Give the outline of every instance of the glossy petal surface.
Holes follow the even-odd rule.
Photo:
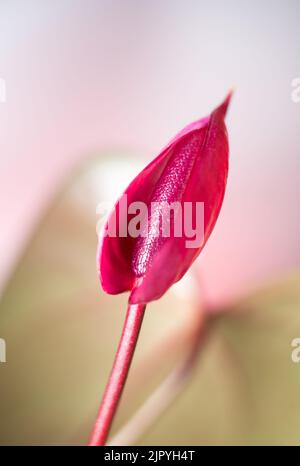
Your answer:
[[[129,236],[121,237],[120,232],[126,229],[133,215],[123,214],[121,197],[110,217],[115,216],[121,224],[116,227],[116,237],[104,236],[100,239],[98,258],[99,274],[103,288],[107,293],[115,294],[131,290],[130,303],[146,303],[162,296],[170,286],[181,278],[201,251],[211,233],[220,211],[225,191],[228,171],[228,140],[224,119],[230,99],[230,94],[221,105],[208,117],[197,121],[184,128],[166,147],[132,182],[125,191],[128,206],[134,202],[142,202],[148,206],[148,224],[157,228],[149,227],[148,234],[134,238]],[[159,214],[151,206],[166,203],[170,205],[175,202],[182,206],[188,202],[194,203],[199,202],[204,203],[204,238],[200,247],[187,248],[186,242],[189,238],[183,229],[183,233],[179,238],[171,229],[168,238],[162,235],[162,227],[158,222]],[[195,220],[195,212],[191,212],[193,225]],[[157,236],[157,229],[161,233]]]

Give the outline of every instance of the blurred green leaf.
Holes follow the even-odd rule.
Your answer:
[[[120,155],[106,154],[86,164],[71,179],[46,212],[17,267],[1,299],[0,312],[0,337],[7,341],[7,363],[0,366],[0,444],[86,444],[98,409],[101,397],[111,366],[123,323],[128,295],[108,296],[101,290],[96,271],[95,261],[97,244],[96,227],[96,207],[98,202],[106,200],[101,189],[95,189],[95,172],[107,175],[106,160],[116,160],[112,167],[118,166]],[[116,424],[116,428],[128,415],[127,406],[132,411],[153,388],[163,372],[158,368],[156,376],[148,380],[147,387],[143,387],[145,376],[141,365],[144,357],[152,348],[155,340],[160,341],[172,328],[182,313],[181,304],[171,293],[166,299],[154,304],[146,317],[139,345]]]
[[[107,296],[100,289],[95,267],[96,235],[96,204],[103,199],[91,188],[96,173],[103,173],[103,161],[113,157],[118,162],[118,156],[111,154],[87,164],[71,180],[46,213],[19,263],[1,300],[0,317],[0,337],[5,338],[7,345],[7,363],[0,366],[0,444],[86,444],[110,368],[123,322],[127,296]],[[300,336],[300,274],[294,274],[243,299],[214,319],[213,328],[190,384],[174,404],[142,439],[144,445],[260,444],[300,444],[300,365],[291,361],[291,340]],[[149,306],[135,359],[114,428],[115,431],[132,413],[159,382],[179,356],[181,347],[164,350],[151,365],[143,362],[148,354],[153,354],[158,342],[165,341],[165,336],[181,325],[188,305],[171,291],[163,299]]]
[[[211,445],[222,444],[259,445],[263,444],[282,445],[300,445],[300,364],[292,363],[291,354],[292,350],[291,341],[300,335],[300,274],[295,274],[285,279],[263,288],[259,291],[241,300],[233,306],[223,310],[224,314],[215,319],[209,341],[199,361],[196,373],[190,385],[173,406],[144,439],[144,444],[197,445],[207,444]]]

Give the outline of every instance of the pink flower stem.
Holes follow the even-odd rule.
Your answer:
[[[188,345],[187,352],[182,361],[180,361],[172,371],[137,411],[129,421],[115,435],[107,444],[109,446],[115,446],[136,445],[136,443],[168,408],[184,388],[192,375],[201,352],[207,341],[210,331],[211,325],[210,318],[206,317],[199,309],[195,309],[195,311],[189,319],[183,326],[182,331],[187,331],[188,339]]]
[[[89,444],[91,446],[101,446],[105,445],[123,391],[133,357],[142,323],[146,307],[145,305],[130,305],[129,303],[122,334],[112,369],[103,397]]]

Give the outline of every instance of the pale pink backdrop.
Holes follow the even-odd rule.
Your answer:
[[[72,166],[93,151],[121,147],[140,155],[139,163],[147,163],[183,125],[209,112],[233,86],[236,90],[228,118],[231,147],[231,162],[229,182],[225,202],[218,224],[199,262],[203,284],[208,299],[215,303],[231,298],[260,283],[298,266],[300,261],[299,239],[300,235],[299,205],[300,191],[300,105],[291,100],[291,80],[300,75],[300,4],[297,0],[281,1],[231,1],[61,0],[0,0],[0,77],[6,81],[7,101],[0,104],[0,173],[1,247],[0,282],[3,286],[7,276],[38,216]]]

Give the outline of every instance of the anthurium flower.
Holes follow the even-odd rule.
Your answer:
[[[141,327],[147,303],[162,296],[170,286],[181,278],[201,251],[212,231],[220,211],[225,191],[228,169],[228,140],[224,119],[230,99],[230,94],[222,104],[207,117],[193,123],[182,130],[162,151],[131,183],[117,202],[109,217],[99,242],[97,261],[101,283],[106,292],[113,294],[130,291],[129,302],[121,337],[110,376],[106,386],[89,444],[93,446],[105,445],[125,385]]]
[[[225,101],[208,116],[185,127],[131,183],[117,203],[106,224],[105,233],[100,240],[98,256],[99,273],[102,286],[107,293],[116,294],[126,291],[131,291],[129,300],[131,304],[147,303],[161,297],[172,284],[180,280],[202,249],[210,235],[220,212],[226,185],[228,170],[228,140],[224,119],[231,96],[230,93]],[[170,235],[162,235],[162,226],[159,222],[159,214],[163,214],[161,205],[189,206],[203,204],[204,215],[202,228],[203,232],[202,242],[195,247],[187,247],[189,237],[183,228],[181,236],[170,230]],[[124,209],[124,198],[128,206],[141,204],[147,206],[147,211],[143,213],[148,225],[148,231],[136,237],[124,233],[133,218],[133,213]],[[115,222],[118,218],[115,235],[107,234],[110,225]],[[192,223],[196,221],[197,210],[189,211],[189,221]],[[175,208],[173,216],[179,215]],[[182,211],[181,216],[178,221],[182,223]]]

